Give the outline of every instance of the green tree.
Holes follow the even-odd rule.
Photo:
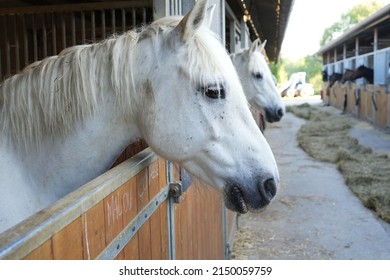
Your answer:
[[[355,6],[347,12],[341,15],[341,19],[325,29],[321,40],[320,41],[320,45],[323,46],[327,43],[331,41],[365,18],[385,6],[385,2],[379,1],[368,1],[361,4]]]

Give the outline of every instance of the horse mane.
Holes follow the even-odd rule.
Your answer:
[[[123,110],[129,110],[132,98],[129,91],[136,91],[131,60],[138,41],[148,38],[156,38],[160,33],[169,32],[161,26],[169,24],[173,19],[161,20],[139,30],[133,30],[119,36],[114,36],[101,42],[89,45],[75,46],[66,49],[56,56],[52,56],[33,63],[26,67],[19,73],[2,82],[0,86],[0,130],[3,135],[7,135],[12,144],[27,148],[27,144],[34,143],[38,145],[45,136],[54,137],[69,135],[76,123],[81,123],[94,113],[103,95],[102,88],[109,77],[111,85],[118,98],[118,106]],[[200,70],[205,68],[199,60],[199,56],[192,57],[196,48],[196,53],[209,54],[206,40],[200,39],[201,36],[194,36],[195,46],[189,49],[188,69]],[[206,69],[203,75],[207,81],[208,74],[213,73],[215,69]],[[208,61],[212,61],[213,57],[207,57]]]
[[[99,43],[90,45],[76,46],[65,49],[61,53],[30,64],[19,73],[4,81],[0,86],[0,97],[2,101],[0,116],[0,129],[4,135],[8,131],[9,140],[17,146],[29,143],[39,143],[44,135],[55,136],[67,135],[71,130],[76,122],[82,122],[95,111],[98,101],[101,96],[101,89],[104,73],[109,69],[114,67],[114,61],[110,62],[115,53],[115,44],[120,41],[116,39],[109,39]],[[129,33],[124,37],[131,37],[133,33]]]

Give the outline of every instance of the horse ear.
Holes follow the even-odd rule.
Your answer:
[[[212,21],[213,16],[216,5],[217,4],[215,4],[211,5],[208,9],[207,7],[206,14],[206,19],[205,23],[208,25],[206,26],[210,28]]]
[[[195,32],[201,27],[203,23],[209,24],[211,21],[212,15],[214,9],[212,7],[210,12],[208,13],[206,9],[207,4],[207,0],[198,0],[194,6],[188,14],[183,18],[175,29],[175,31],[179,36],[182,42],[185,42],[192,37]],[[211,15],[206,15],[210,13]]]
[[[261,44],[260,48],[260,52],[261,51],[264,49],[267,42],[267,40],[263,40],[265,41]]]
[[[258,38],[254,41],[253,42],[249,50],[249,55],[252,55],[252,53],[256,52],[259,47],[260,40]]]

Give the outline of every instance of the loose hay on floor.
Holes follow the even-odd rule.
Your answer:
[[[349,116],[341,115],[326,107],[314,106],[307,104],[296,106],[291,106],[286,109],[297,116],[308,120],[300,129],[297,136],[297,140],[300,146],[311,156],[319,160],[337,164],[338,168],[343,175],[346,183],[351,189],[361,200],[365,206],[375,211],[379,217],[390,223],[390,160],[389,155],[373,153],[372,149],[363,146],[359,144],[357,139],[349,136],[349,130],[355,120]]]

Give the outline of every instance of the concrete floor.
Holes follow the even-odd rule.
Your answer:
[[[378,219],[373,212],[363,206],[358,198],[349,190],[335,165],[314,160],[297,146],[296,133],[305,121],[289,113],[280,122],[268,125],[265,135],[270,144],[278,164],[281,178],[281,183],[277,196],[268,208],[260,214],[246,214],[238,217],[239,230],[236,235],[233,257],[237,259],[385,259],[390,260],[390,225]],[[351,133],[355,137],[365,139],[367,146],[371,143],[379,146],[382,151],[390,152],[390,136],[377,131],[368,137],[363,132],[368,129],[368,124],[358,122]],[[312,99],[311,103],[320,103],[320,100]],[[294,100],[286,102],[301,102],[304,100]]]

